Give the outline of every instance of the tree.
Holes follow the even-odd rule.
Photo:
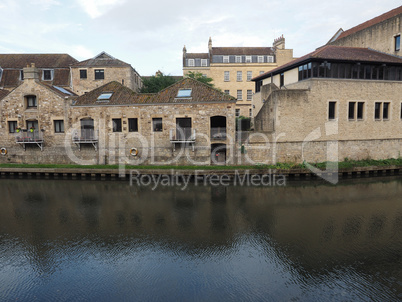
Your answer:
[[[143,78],[143,85],[140,91],[142,93],[156,93],[177,82],[177,78],[169,75],[164,75],[162,72],[158,71],[155,76],[152,76],[147,78]]]
[[[214,80],[212,78],[204,76],[203,74],[199,72],[195,72],[189,71],[187,75],[187,77],[192,78],[201,82],[211,87],[214,87],[214,84],[210,83]]]

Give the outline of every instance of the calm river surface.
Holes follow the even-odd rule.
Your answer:
[[[0,179],[0,301],[238,301],[402,301],[402,177],[348,180],[335,186],[319,183],[296,183],[283,187],[207,187],[190,185],[185,191],[178,187],[161,187],[154,191],[149,187],[130,187],[127,181],[96,181]]]

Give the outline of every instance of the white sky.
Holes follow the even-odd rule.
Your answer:
[[[296,57],[304,55],[325,44],[341,26],[345,30],[397,7],[401,5],[400,0],[383,0],[379,1],[347,0],[330,1],[318,0],[258,0],[254,1],[234,0],[206,0],[198,2],[194,1],[174,0],[167,1],[157,0],[140,1],[132,0],[0,0],[0,9],[2,17],[0,24],[0,53],[68,53],[79,61],[88,59],[104,51],[117,58],[130,64],[143,76],[152,75],[158,70],[171,75],[182,75],[182,49],[185,44],[188,52],[207,52],[209,37],[212,37],[213,47],[234,46],[272,46],[273,40],[283,34],[286,39],[286,48],[292,48]]]

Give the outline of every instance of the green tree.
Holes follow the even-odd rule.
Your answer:
[[[213,87],[215,86],[212,84],[213,80],[212,78],[204,76],[203,74],[199,72],[195,72],[189,71],[187,75],[187,77],[192,78],[201,82],[208,85],[208,86]]]
[[[173,84],[177,81],[177,77],[175,77],[168,75],[164,75],[162,72],[158,71],[155,76],[152,76],[147,78],[143,78],[143,85],[140,91],[142,93],[156,93]]]

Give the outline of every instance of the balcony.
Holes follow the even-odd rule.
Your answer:
[[[196,138],[196,131],[191,128],[178,128],[176,129],[171,129],[170,132],[170,141],[173,145],[175,151],[175,148],[176,144],[188,144],[192,146],[194,152],[194,145]]]
[[[98,144],[98,132],[93,129],[82,129],[80,130],[73,130],[72,135],[72,140],[79,148],[81,151],[81,145],[84,144],[92,144],[95,149],[96,150],[97,150]]]
[[[25,151],[26,149],[26,144],[36,144],[41,150],[42,152],[43,148],[43,144],[44,140],[43,139],[43,135],[42,131],[36,130],[27,130],[23,129],[25,130],[21,130],[15,134],[16,143],[22,145]]]
[[[210,133],[211,140],[226,140],[227,136],[226,129],[226,127],[212,127]]]

